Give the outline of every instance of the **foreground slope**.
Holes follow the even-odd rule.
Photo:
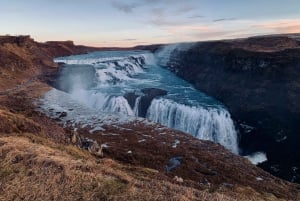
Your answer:
[[[11,112],[4,108],[0,110],[0,154],[1,159],[0,166],[0,173],[1,191],[0,200],[75,200],[79,199],[86,200],[127,200],[295,200],[299,199],[299,186],[291,184],[276,178],[250,164],[247,160],[234,155],[227,151],[219,145],[194,139],[188,139],[188,135],[157,127],[138,125],[130,131],[128,126],[127,130],[107,127],[107,131],[103,133],[106,138],[97,140],[110,144],[110,147],[104,150],[104,158],[100,158],[72,144],[69,130],[61,127],[52,120],[37,112],[30,111],[30,107],[23,108],[19,106],[20,98],[15,100],[10,100]],[[180,155],[183,159],[182,164],[167,173],[164,166],[172,167],[168,157]],[[153,138],[148,146],[139,145],[138,138],[142,134]],[[172,148],[167,139],[175,137],[181,141],[184,147]],[[159,145],[161,138],[156,139],[163,131],[168,133],[163,134],[166,146]],[[24,105],[31,105],[23,98]],[[128,149],[132,150],[132,154],[128,154]],[[126,144],[124,137],[128,139]],[[1,103],[8,106],[6,102]]]

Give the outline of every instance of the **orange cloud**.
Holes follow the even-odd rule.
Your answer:
[[[184,25],[186,26],[178,25],[180,26],[173,26],[168,28],[168,31],[173,34],[187,32],[210,32],[215,31],[212,27],[206,26],[192,25],[188,26]]]
[[[300,32],[300,19],[288,19],[284,20],[280,20],[268,22],[262,23],[254,26],[257,28],[260,29],[264,29],[272,31],[279,33],[295,33]]]

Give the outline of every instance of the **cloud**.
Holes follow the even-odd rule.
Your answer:
[[[167,18],[160,16],[162,17],[156,17],[150,20],[149,22],[157,26],[162,26],[160,27],[169,26],[174,26],[182,23],[178,22],[166,19]]]
[[[112,6],[119,10],[120,11],[124,12],[125,13],[132,13],[134,10],[135,9],[140,6],[140,4],[133,2],[135,3],[126,3],[118,1],[113,1],[112,4]]]
[[[171,18],[174,16],[183,15],[195,10],[195,5],[194,7],[191,3],[190,5],[190,0],[185,0],[185,2],[181,2],[176,0],[133,0],[128,3],[128,1],[126,2],[119,0],[112,0],[111,5],[115,8],[120,11],[128,14],[133,13],[136,9],[141,8],[146,9],[144,12],[149,13],[149,17],[153,19],[149,21],[156,25],[162,26],[162,21],[173,21],[171,20],[166,20],[166,17]]]
[[[165,35],[156,35],[151,38],[165,38],[173,36],[171,35],[173,34],[169,34]]]
[[[146,4],[155,4],[160,3],[163,1],[161,0],[144,0],[142,1]]]
[[[166,13],[166,9],[159,7],[160,8],[155,8],[151,9],[151,15],[150,13],[151,19],[148,21],[152,24],[158,26],[168,26],[177,25],[173,21],[168,19],[168,15]]]
[[[171,26],[183,25],[188,23],[187,18],[185,17],[181,17],[195,9],[191,6],[187,4],[188,5],[180,6],[180,5],[164,7],[163,6],[152,8],[150,11],[150,17],[149,22],[154,25],[162,27]]]
[[[295,33],[300,32],[300,19],[287,19],[283,20],[279,20],[266,22],[260,23],[254,25],[253,28],[259,29],[263,29],[279,33]]]
[[[194,15],[187,17],[190,19],[201,18],[205,18],[205,16],[201,15]]]
[[[184,5],[186,6],[181,7],[176,10],[175,9],[175,14],[184,14],[189,12],[195,9],[193,6],[189,5]]]
[[[138,39],[132,38],[128,38],[126,39],[116,40],[119,41],[136,41]]]
[[[124,3],[124,1],[117,0],[113,0],[111,4],[112,6],[120,11],[127,13],[132,13],[136,8],[145,6],[150,5],[154,5],[159,4],[163,2],[169,1],[171,0],[160,1],[162,0],[140,0],[138,1],[136,0],[130,3]]]
[[[213,22],[217,22],[228,21],[233,21],[238,19],[235,18],[221,18],[213,20]]]
[[[189,33],[194,32],[198,33],[205,32],[212,32],[216,30],[213,27],[197,25],[181,25],[179,26],[175,26],[168,28],[168,30],[169,32],[174,34],[179,33]]]
[[[232,33],[229,31],[224,31],[226,30],[222,31],[221,30],[217,31],[215,31],[203,32],[190,34],[194,37],[198,39],[196,40],[210,40],[223,39],[228,38],[228,34]]]
[[[183,2],[184,1],[172,0],[136,0],[140,2],[141,1],[145,3],[146,4],[150,5],[153,4],[151,5],[155,4],[159,4],[164,5],[162,4],[169,6],[173,6],[171,5],[177,4],[183,6],[181,5],[185,5],[191,1],[192,0],[186,0]]]

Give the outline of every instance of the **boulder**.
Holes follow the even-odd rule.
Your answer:
[[[134,92],[129,92],[125,94],[124,97],[127,101],[131,108],[134,108],[135,102],[136,100],[139,96]]]
[[[153,99],[158,97],[163,96],[167,94],[167,91],[163,90],[164,89],[152,88],[145,88],[140,91],[144,94],[139,96],[137,92],[129,92],[124,95],[124,97],[128,102],[132,109],[134,108],[136,100],[139,97],[141,97],[140,103],[138,107],[139,114],[137,115],[140,117],[146,117],[147,111]]]
[[[140,90],[146,95],[142,96],[140,104],[139,116],[144,117],[146,117],[147,111],[149,107],[151,104],[152,100],[158,97],[162,96],[167,95],[167,91],[162,89],[152,88],[147,88]]]

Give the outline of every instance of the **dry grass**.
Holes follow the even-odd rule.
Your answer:
[[[6,110],[0,109],[0,132],[5,133],[16,133],[29,132],[36,133],[41,131],[41,130],[40,126],[33,121],[29,119],[24,117],[23,115],[15,114],[12,113]]]
[[[249,192],[243,192],[230,194],[221,192],[210,193],[206,190],[202,191],[195,189],[182,186],[161,179],[160,175],[157,171],[149,169],[134,167],[134,168],[120,164],[110,159],[104,159],[100,160],[95,158],[88,153],[73,146],[63,146],[52,142],[46,139],[29,134],[22,136],[9,136],[0,138],[0,200],[6,201],[13,200],[110,200],[214,200],[218,201],[241,200],[263,200],[261,194],[255,194],[252,189],[247,189]],[[268,200],[276,200],[273,196]]]
[[[214,200],[218,201],[241,200],[279,200],[272,195],[262,195],[249,188],[241,187],[233,190],[225,189],[215,189],[212,193],[211,189],[200,190],[177,184],[162,173],[153,169],[121,164],[111,159],[98,159],[94,157],[88,152],[72,145],[56,143],[47,138],[43,134],[45,128],[36,122],[28,118],[23,115],[10,112],[0,108],[0,200],[6,201],[13,200],[104,200],[184,200]]]

